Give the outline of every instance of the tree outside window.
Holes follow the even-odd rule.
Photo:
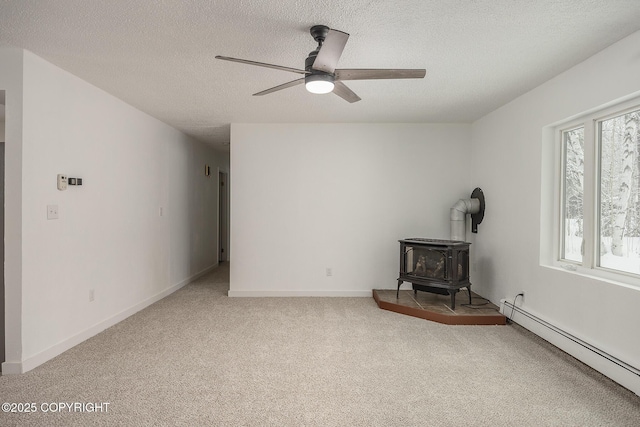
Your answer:
[[[581,262],[584,250],[583,240],[584,236],[583,209],[584,187],[584,127],[563,131],[564,161],[564,188],[563,219],[563,240],[562,244],[563,250],[562,259]]]
[[[599,229],[599,267],[640,274],[640,113],[640,109],[600,121],[598,131],[600,144]]]

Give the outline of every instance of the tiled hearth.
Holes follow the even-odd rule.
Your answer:
[[[377,303],[379,308],[436,322],[454,325],[506,325],[506,317],[499,312],[499,308],[478,295],[472,292],[472,305],[458,303],[453,311],[450,306],[450,297],[446,295],[441,295],[418,291],[416,294],[413,290],[401,290],[397,299],[395,289],[386,289],[384,290],[373,290],[373,296]],[[460,302],[468,302],[468,297],[466,289],[464,289]]]

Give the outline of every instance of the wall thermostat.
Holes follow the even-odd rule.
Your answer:
[[[63,191],[67,189],[68,184],[68,180],[67,176],[62,174],[58,174],[57,177],[57,186],[58,190]]]

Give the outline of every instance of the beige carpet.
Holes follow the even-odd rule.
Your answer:
[[[27,414],[0,413],[0,425],[76,426],[103,425],[142,426],[505,426],[638,426],[640,422],[640,398],[517,326],[448,326],[379,309],[372,298],[228,298],[228,266],[223,267],[25,375],[0,377],[0,401],[35,403],[39,412]],[[108,412],[42,413],[41,405],[56,402],[109,402]]]

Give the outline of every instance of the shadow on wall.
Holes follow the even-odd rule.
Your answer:
[[[5,316],[4,309],[5,305],[4,298],[4,214],[4,192],[5,160],[5,91],[1,90],[0,93],[0,243],[0,273],[0,366],[5,360],[5,327],[4,320]]]
[[[476,288],[479,293],[483,295],[483,297],[493,300],[492,289],[496,279],[495,275],[494,262],[490,257],[479,257],[475,262],[472,269],[472,274],[470,280],[473,285],[477,281],[480,286]],[[478,279],[474,280],[474,277]]]

